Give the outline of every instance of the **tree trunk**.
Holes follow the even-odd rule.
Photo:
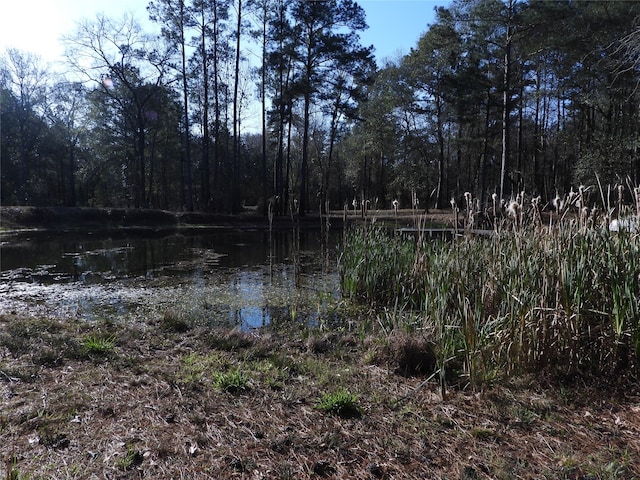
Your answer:
[[[501,160],[500,183],[500,198],[504,198],[505,190],[505,182],[508,176],[509,162],[510,123],[510,105],[511,101],[510,97],[511,69],[511,43],[512,39],[511,24],[511,18],[513,11],[513,0],[509,0],[508,11],[509,17],[507,23],[505,40],[503,67],[503,79],[502,86],[503,90],[502,115],[502,149]]]
[[[185,16],[184,7],[184,0],[180,0],[180,38],[181,60],[181,68],[183,96],[184,120],[184,149],[186,172],[186,204],[185,206],[187,211],[193,211],[192,173],[190,145],[190,130],[188,98],[188,82],[186,69],[187,65],[186,54],[186,49],[184,33],[184,20]]]
[[[435,207],[436,209],[441,208],[444,202],[443,197],[444,191],[443,187],[444,179],[445,151],[443,126],[442,115],[443,117],[442,108],[442,100],[439,94],[436,98],[437,135],[438,141],[438,175],[436,195],[436,202]]]
[[[238,94],[239,86],[239,78],[241,35],[242,7],[242,0],[238,0],[236,42],[235,63],[235,74],[234,83],[233,106],[233,130],[232,175],[231,198],[231,209],[232,213],[237,213],[239,204],[238,194],[239,190],[238,186],[239,178],[239,147],[240,143],[239,136],[239,119],[238,115],[239,109],[239,98]]]
[[[299,209],[300,215],[304,215],[307,208],[307,179],[308,157],[309,132],[310,126],[311,84],[311,78],[313,71],[312,60],[313,28],[309,28],[307,42],[307,46],[305,62],[305,83],[306,81],[304,96],[304,118],[302,150],[302,156],[300,172],[300,190]]]
[[[201,175],[202,179],[202,197],[204,209],[208,211],[211,209],[212,203],[210,187],[210,156],[209,152],[210,148],[209,115],[209,74],[206,35],[206,17],[204,9],[206,3],[202,2],[201,18],[202,22],[201,27],[202,31],[200,48],[201,50],[203,93],[203,102],[202,106],[203,112],[202,123],[203,121],[202,171]]]
[[[221,122],[220,95],[218,61],[219,37],[219,24],[218,5],[217,0],[214,0],[213,5],[213,70],[214,106],[214,166],[213,177],[214,199],[219,189],[219,173],[221,157],[220,152],[220,146],[221,140],[220,136]],[[214,201],[211,209],[215,210],[217,206]]]
[[[263,0],[262,23],[262,56],[261,79],[261,118],[262,140],[261,176],[262,198],[262,212],[265,217],[268,214],[267,195],[267,150],[266,103],[266,81],[267,59],[267,26],[268,4],[267,0]]]

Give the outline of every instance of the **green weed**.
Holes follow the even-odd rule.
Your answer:
[[[124,457],[117,461],[117,465],[120,469],[125,470],[129,470],[138,466],[142,463],[143,459],[143,454],[139,451],[134,449],[131,445],[127,445],[127,451]]]
[[[12,459],[6,461],[7,472],[6,473],[6,480],[30,480],[31,476],[26,474],[21,474],[17,466],[17,458],[13,457]]]
[[[93,334],[84,338],[82,342],[83,350],[86,354],[92,355],[105,356],[114,352],[116,340],[114,336],[106,336],[98,334]]]
[[[323,394],[318,401],[316,405],[318,409],[328,413],[337,415],[344,418],[356,418],[362,416],[362,410],[358,403],[358,396],[343,389],[336,390],[338,391]]]
[[[249,387],[249,378],[244,374],[237,370],[226,372],[216,372],[213,376],[213,383],[220,390],[228,392],[235,393],[247,390]]]
[[[207,373],[222,366],[222,362],[218,355],[214,353],[206,355],[195,353],[191,353],[181,358],[180,369],[177,375],[177,381],[182,384],[193,388],[197,388],[201,387],[208,382]]]

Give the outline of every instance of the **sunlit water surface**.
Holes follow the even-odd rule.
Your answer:
[[[78,233],[53,235],[5,236],[0,245],[0,314],[12,313],[64,317],[72,316],[92,320],[116,316],[142,319],[148,315],[168,312],[199,323],[236,326],[246,330],[286,323],[314,324],[337,321],[332,311],[339,296],[339,283],[335,262],[339,235],[334,232],[325,243],[319,231],[254,231],[220,230],[216,231],[161,234],[100,234]]]

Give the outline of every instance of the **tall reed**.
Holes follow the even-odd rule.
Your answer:
[[[399,305],[422,318],[421,328],[432,333],[437,345],[442,377],[449,365],[459,365],[462,373],[471,385],[481,385],[497,375],[507,375],[550,366],[569,372],[586,372],[603,376],[626,372],[638,373],[640,366],[640,238],[631,232],[613,232],[600,228],[586,228],[584,221],[563,223],[550,228],[538,226],[533,229],[505,229],[489,238],[465,236],[449,241],[417,241],[390,233],[379,227],[353,229],[346,236],[341,265],[342,286],[346,297],[380,306]]]
[[[400,241],[381,227],[365,224],[363,228],[353,227],[345,234],[345,245],[340,259],[341,275],[341,284],[344,296],[357,300],[374,302],[380,305],[393,305],[396,299],[412,297],[405,289],[409,285],[408,278],[411,274],[411,269],[415,261],[415,243]]]

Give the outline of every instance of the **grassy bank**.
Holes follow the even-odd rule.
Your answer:
[[[122,325],[113,320],[94,323],[6,316],[0,319],[1,457],[5,463],[5,477],[15,479],[156,478],[362,478],[465,478],[632,479],[640,476],[636,460],[640,447],[639,398],[631,391],[603,391],[580,382],[524,375],[478,392],[451,388],[445,402],[424,371],[407,368],[429,355],[425,344],[407,335],[369,336],[355,330],[331,333],[314,330],[255,335],[199,328],[169,313],[137,325]]]

